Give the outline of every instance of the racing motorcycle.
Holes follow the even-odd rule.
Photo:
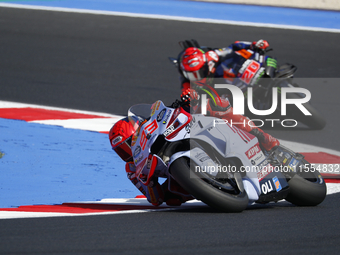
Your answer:
[[[302,155],[282,146],[269,153],[263,150],[256,137],[235,127],[223,120],[198,114],[190,114],[188,105],[177,100],[169,107],[165,106],[162,101],[157,101],[153,104],[140,104],[133,106],[129,109],[128,116],[134,116],[142,119],[141,124],[132,138],[131,147],[138,180],[148,186],[152,186],[158,178],[164,178],[168,180],[168,187],[170,191],[183,197],[188,196],[195,198],[216,209],[226,212],[241,212],[253,203],[267,203],[284,199],[297,206],[316,206],[324,200],[326,195],[326,185],[320,173],[309,164]],[[172,190],[171,182],[177,182],[184,191],[178,189]]]
[[[267,110],[271,108],[273,99],[273,88],[277,88],[277,93],[281,94],[281,88],[299,88],[299,86],[294,80],[294,75],[297,69],[295,65],[287,63],[278,67],[276,62],[271,60],[267,62],[268,57],[266,53],[273,49],[255,51],[243,49],[237,52],[237,57],[232,59],[236,68],[239,68],[239,74],[237,78],[215,77],[218,82],[222,81],[225,83],[234,84],[241,83],[242,90],[244,94],[245,98],[247,98],[247,87],[252,87],[253,96],[252,96],[253,108],[260,110]],[[287,107],[285,119],[293,120],[297,123],[302,123],[312,129],[320,130],[324,128],[326,124],[326,122],[322,115],[308,102],[302,104],[311,115],[306,115],[293,105],[288,105]],[[242,77],[247,74],[248,76],[251,71],[247,73],[245,69],[250,68],[252,62],[258,64],[260,72],[264,72],[266,78],[259,82],[253,84],[245,83]],[[278,103],[275,112],[270,115],[263,116],[253,115],[246,105],[246,117],[258,119],[275,119],[280,120],[281,114],[281,97],[278,95]],[[179,43],[183,49],[190,47],[198,47],[206,51],[213,50],[205,46],[200,46],[196,40],[187,40]],[[304,98],[306,95],[302,93],[287,93],[285,98],[294,100]],[[218,91],[220,95],[225,94],[232,104],[233,99],[230,95],[229,91]],[[178,68],[178,59],[169,56],[169,60]],[[230,59],[225,61],[231,61]]]

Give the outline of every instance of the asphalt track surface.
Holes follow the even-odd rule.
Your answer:
[[[275,136],[287,140],[301,142],[339,150],[339,89],[334,78],[339,78],[340,34],[211,24],[82,14],[0,8],[0,99],[5,100],[119,114],[125,114],[130,105],[141,102],[149,103],[161,98],[168,105],[180,94],[177,72],[167,59],[168,56],[176,56],[180,49],[177,42],[181,40],[195,38],[202,44],[212,46],[225,46],[236,40],[246,40],[267,39],[275,50],[275,55],[281,63],[290,62],[298,66],[297,78],[319,78],[323,83],[315,82],[303,86],[311,91],[313,105],[328,119],[325,130],[317,131],[305,129],[294,130],[276,129],[269,132]],[[312,208],[291,206],[287,203],[268,206],[256,206],[239,214],[226,214],[207,209],[200,211],[175,211],[119,215],[33,219],[13,219],[0,221],[0,254],[188,254],[226,253],[249,254],[290,254],[294,253],[313,254],[339,254],[339,195],[329,195],[320,206]]]

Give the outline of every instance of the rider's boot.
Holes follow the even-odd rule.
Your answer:
[[[254,128],[254,129],[250,131],[250,133],[257,137],[263,148],[268,152],[277,148],[280,144],[280,143],[277,139],[270,135],[266,133],[262,130],[258,128]]]

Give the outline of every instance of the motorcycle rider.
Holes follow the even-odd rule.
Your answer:
[[[256,70],[250,78],[248,75],[247,79],[242,79],[242,73],[254,62],[249,61],[254,55],[257,62],[261,62],[266,61],[267,65],[276,66],[276,60],[271,58],[263,59],[263,51],[269,47],[268,41],[262,40],[253,43],[236,41],[227,48],[217,49],[213,49],[205,47],[200,47],[196,40],[179,42],[184,49],[180,54],[177,61],[180,74],[182,75],[182,90],[181,99],[191,104],[191,108],[195,114],[200,112],[200,93],[206,93],[211,97],[208,98],[206,107],[208,115],[223,119],[243,130],[257,137],[263,148],[267,151],[273,150],[280,144],[278,140],[257,127],[250,119],[242,115],[234,115],[232,107],[226,95],[221,96],[213,89],[212,84],[214,78],[223,77],[225,81],[239,87],[243,91],[249,86],[255,85],[259,78],[265,76],[264,68],[260,68],[260,65],[255,65]]]
[[[151,182],[149,186],[144,185],[141,181],[139,181],[136,175],[136,167],[133,161],[133,157],[131,149],[131,145],[133,136],[138,129],[142,124],[143,120],[140,119],[135,116],[130,116],[122,119],[115,123],[109,132],[109,137],[112,148],[122,160],[126,162],[125,168],[128,178],[146,197],[149,202],[156,206],[160,205],[165,201],[167,205],[174,206],[178,206],[188,200],[193,199],[190,195],[179,186],[175,180],[171,179],[170,184],[172,191],[177,191],[183,194],[188,194],[187,196],[182,196],[171,192],[168,188],[169,183],[166,181],[161,185],[156,179]]]
[[[207,79],[215,75],[217,77],[219,66],[224,68],[221,62],[223,59],[232,56],[233,50],[251,48],[265,49],[269,44],[265,41],[249,44],[242,42],[235,42],[231,49],[209,50],[206,52],[196,47],[188,47],[181,53],[181,57],[179,63],[180,70],[183,76],[182,91],[181,100],[190,104],[192,108],[199,109],[199,93],[195,90],[199,90],[202,84],[206,84]],[[170,191],[168,187],[169,183],[166,180],[162,185],[158,183],[158,180],[154,180],[147,186],[138,180],[136,173],[136,167],[134,163],[131,148],[132,137],[142,123],[142,121],[136,117],[126,117],[114,124],[109,133],[110,142],[113,149],[126,163],[125,168],[128,178],[146,197],[149,202],[156,206],[161,205],[164,201],[168,205],[179,205],[193,198],[188,193],[188,197],[176,194]],[[264,133],[261,129],[254,127],[254,125],[248,118],[241,115],[233,115],[231,106],[228,99],[220,97],[216,92],[214,97],[207,99],[207,113],[212,116],[229,120],[232,119],[234,123],[248,123],[251,125],[246,125],[234,124],[238,127],[256,136],[264,148],[269,151],[279,145],[279,141],[268,134]],[[183,194],[187,193],[172,179],[170,183],[172,191],[178,191]],[[195,89],[190,86],[190,80],[196,83]],[[231,68],[229,72],[225,72],[227,78],[229,74],[232,79]],[[245,52],[241,53],[234,53],[240,55],[247,56]]]

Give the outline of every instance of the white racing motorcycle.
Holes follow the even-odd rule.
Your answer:
[[[283,199],[300,206],[314,206],[320,204],[326,197],[326,186],[321,174],[305,160],[303,155],[294,152],[282,146],[270,153],[263,151],[256,137],[233,126],[223,120],[198,114],[190,114],[189,106],[177,101],[167,108],[161,101],[157,101],[153,104],[141,104],[133,106],[129,109],[129,116],[136,116],[144,120],[133,137],[131,145],[137,178],[146,185],[152,186],[158,178],[168,178],[169,190],[183,196],[191,196],[214,208],[227,212],[241,212],[252,203],[266,203]],[[171,189],[171,180],[175,180],[186,192]]]

